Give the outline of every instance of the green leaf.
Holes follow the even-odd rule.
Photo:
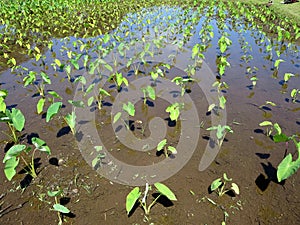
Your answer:
[[[16,168],[19,162],[19,158],[13,157],[6,161],[4,169],[5,176],[10,182],[15,175],[16,173],[15,167]]]
[[[34,136],[31,140],[33,144],[36,148],[37,149],[40,151],[45,152],[48,154],[51,154],[50,148],[46,145],[45,141],[42,140],[42,139],[35,137]]]
[[[211,191],[213,191],[220,187],[222,184],[221,178],[219,178],[215,180],[211,183],[210,187]]]
[[[21,111],[19,109],[13,108],[11,111],[11,119],[15,128],[17,129],[15,130],[21,131],[23,130],[25,123],[25,118]]]
[[[177,152],[176,148],[172,146],[168,146],[168,150],[171,152],[173,153],[171,154],[177,154]]]
[[[286,135],[282,133],[281,134],[277,134],[273,136],[273,141],[276,143],[282,142],[286,142],[292,139]]]
[[[128,102],[128,104],[127,106],[124,102],[123,106],[123,110],[127,112],[130,116],[134,116],[135,114],[135,108],[133,104],[134,103]]]
[[[120,118],[121,116],[121,112],[117,112],[119,113],[115,114],[113,121],[113,124],[117,122]]]
[[[273,123],[269,121],[264,121],[260,123],[259,126],[273,126]]]
[[[85,107],[84,102],[80,100],[79,101],[75,101],[69,100],[67,101],[75,107],[85,108],[83,107]]]
[[[52,104],[51,104],[48,109],[47,111],[46,118],[46,122],[49,122],[52,118],[53,116],[57,114],[62,106],[62,102],[56,102]]]
[[[48,91],[49,94],[55,98],[59,99],[63,99],[62,98],[57,92],[53,91]]]
[[[223,177],[226,182],[228,182],[232,181],[232,178],[228,178],[227,174],[225,173],[224,172]]]
[[[219,96],[219,100],[220,108],[225,109],[226,99],[223,95],[220,97]]]
[[[279,165],[277,171],[277,178],[279,182],[286,179],[292,175],[297,172],[297,171],[300,167],[300,160],[292,161],[292,155],[289,153],[282,161]]]
[[[77,60],[75,59],[71,59],[70,61],[72,65],[73,65],[76,70],[79,70],[79,65]]]
[[[290,78],[296,76],[294,74],[290,73],[285,73],[284,77],[284,81],[287,82]]]
[[[12,158],[14,158],[20,155],[20,154],[26,147],[26,145],[15,145],[13,146],[7,151],[3,160],[3,164],[4,163]]]
[[[61,63],[59,59],[56,59],[54,60],[57,66],[60,67],[61,65]]]
[[[49,191],[47,192],[48,196],[53,197],[60,195],[63,191],[64,190],[59,190],[55,191]]]
[[[235,194],[239,195],[240,191],[238,185],[234,183],[231,184],[231,188],[235,193]]]
[[[155,89],[151,86],[147,86],[147,92],[150,99],[155,100],[156,98]]]
[[[73,110],[71,114],[67,114],[64,118],[68,125],[72,130],[75,128],[76,122],[76,115],[74,111]]]
[[[139,198],[141,196],[141,192],[139,191],[139,187],[136,187],[127,195],[126,200],[126,207],[127,215],[128,215],[134,206],[136,202]]]
[[[278,123],[275,123],[274,125],[274,129],[275,129],[278,135],[280,135],[282,132],[281,128]]]
[[[167,139],[164,139],[158,143],[157,147],[157,151],[159,151],[163,149],[167,143]]]
[[[159,193],[165,196],[170,200],[173,201],[177,201],[177,199],[174,193],[165,185],[161,183],[157,182],[158,183],[154,183],[154,185],[157,189]]]
[[[45,98],[41,98],[41,100],[40,98],[37,104],[37,112],[38,114],[42,113],[45,101]]]
[[[60,204],[54,204],[53,207],[54,210],[62,213],[66,213],[66,214],[70,212],[70,210],[66,207]]]

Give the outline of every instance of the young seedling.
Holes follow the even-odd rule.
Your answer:
[[[102,108],[102,102],[103,98],[107,96],[111,96],[107,91],[101,88],[99,88],[98,96],[97,94],[96,97],[98,108],[100,111]]]
[[[177,201],[177,199],[174,193],[165,185],[161,183],[155,183],[154,185],[159,194],[148,206],[146,201],[149,194],[149,191],[153,189],[151,187],[147,182],[146,185],[143,197],[141,198],[142,194],[139,187],[135,187],[127,196],[126,201],[126,206],[127,216],[131,212],[137,201],[138,201],[140,206],[142,206],[143,209],[145,213],[145,215],[146,219],[150,212],[151,209],[160,197],[163,196],[167,197],[169,200],[173,201]]]
[[[20,159],[25,163],[25,170],[32,178],[36,178],[37,176],[34,165],[34,156],[36,151],[38,150],[42,152],[44,152],[49,155],[51,154],[50,148],[48,147],[44,141],[38,138],[35,137],[31,139],[32,143],[35,147],[32,151],[32,147],[28,147],[25,145],[15,145],[10,148],[6,153],[4,158],[3,161],[5,164],[4,172],[6,177],[9,181],[16,175],[16,167],[18,166]],[[31,158],[30,162],[26,161],[22,154],[24,154],[24,152],[27,156],[31,151]]]
[[[230,126],[226,125],[223,126],[219,125],[217,126],[213,126],[206,129],[206,130],[210,131],[212,130],[216,130],[217,141],[219,148],[221,147],[225,137],[228,132],[231,133],[233,133],[233,131]]]
[[[66,123],[67,123],[70,128],[73,135],[77,134],[76,133],[75,127],[76,125],[76,116],[75,111],[72,111],[71,115],[70,113],[65,116],[64,119]]]
[[[156,95],[155,90],[152,86],[148,86],[144,88],[141,88],[142,92],[143,90],[144,98],[144,105],[145,105],[147,101],[147,97],[148,97],[152,100],[154,101],[156,99]]]
[[[212,192],[215,191],[217,192],[218,196],[222,196],[226,193],[231,190],[237,195],[240,193],[239,188],[237,184],[232,182],[232,178],[228,178],[226,173],[223,174],[223,179],[221,178],[219,178],[213,181],[210,186],[210,189]],[[231,187],[228,189],[226,189],[226,183],[229,182],[231,182],[231,183]]]
[[[164,155],[167,157],[169,156],[168,151],[170,151],[172,155],[173,153],[174,155],[177,154],[177,151],[175,147],[171,146],[167,146],[167,139],[163,139],[162,141],[158,143],[157,147],[157,151],[163,151]]]
[[[6,109],[5,109],[5,113],[2,111],[0,111],[0,122],[5,122],[8,126],[11,132],[11,135],[2,132],[12,139],[13,142],[16,143],[18,142],[19,138],[17,134],[17,131],[20,132],[23,130],[25,123],[25,118],[21,110],[14,108],[10,109],[12,110]],[[3,108],[4,110],[4,106],[2,106]],[[5,107],[6,108],[6,104]]]
[[[300,142],[297,142],[295,135],[291,137],[288,138],[292,139],[297,149],[298,157],[297,159],[293,161],[293,157],[291,153],[290,153],[282,160],[278,166],[277,171],[277,176],[278,182],[280,182],[288,178],[297,172],[300,167]]]
[[[117,72],[113,74],[107,79],[109,80],[113,80],[115,83],[117,87],[118,92],[122,91],[121,90],[121,85],[124,83],[127,87],[128,85],[128,80],[124,77],[123,77],[122,73],[119,73]]]
[[[293,89],[290,94],[290,96],[292,97],[292,101],[294,104],[297,100],[297,96],[300,95],[300,89]]]
[[[170,119],[173,121],[177,121],[180,115],[180,110],[184,107],[184,103],[179,103],[175,102],[177,103],[172,104],[167,107],[165,111],[169,113],[170,115]]]
[[[187,89],[187,83],[194,81],[196,80],[190,77],[186,78],[185,78],[177,76],[178,77],[173,78],[172,81],[173,82],[175,82],[177,86],[178,85],[179,85],[181,89],[181,96],[183,96]]]
[[[47,84],[51,84],[51,79],[49,77],[46,73],[42,71],[40,74],[41,81],[37,81],[37,76],[36,78],[37,73],[33,71],[30,71],[28,75],[23,79],[24,84],[24,88],[25,87],[29,85],[33,85],[36,88],[39,93],[40,96],[44,97],[45,95],[45,85]]]
[[[125,104],[124,102],[123,106],[123,110],[129,114],[130,116],[134,116],[135,114],[135,107],[133,103],[129,102],[127,103],[129,104]]]
[[[0,90],[0,112],[5,113],[6,109],[6,105],[5,101],[4,101],[8,94],[8,91],[6,90]]]
[[[60,204],[58,200],[58,196],[61,196],[63,194],[63,190],[59,189],[61,190],[53,191],[49,191],[47,192],[48,196],[53,197],[54,197],[55,201],[55,205],[54,203],[51,210],[56,211],[59,219],[58,225],[62,225],[63,221],[61,214],[66,214],[70,213],[70,210],[66,207],[65,206]]]

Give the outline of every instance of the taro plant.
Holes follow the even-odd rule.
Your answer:
[[[34,148],[30,147],[25,146],[27,145],[20,144],[12,146],[6,153],[4,157],[3,162],[5,164],[4,171],[6,178],[10,181],[16,174],[16,167],[18,166],[20,159],[24,162],[25,166],[24,169],[32,178],[36,178],[37,174],[35,168],[34,159],[35,153],[37,150],[43,152],[44,152],[49,155],[51,154],[50,148],[46,145],[45,141],[42,140],[36,137],[35,137],[31,139],[32,144],[35,146]],[[22,155],[28,155],[31,153],[30,161],[26,161],[25,157]]]
[[[169,156],[168,151],[172,153],[170,154],[175,154],[173,155],[177,154],[177,151],[175,147],[169,145],[168,147],[167,144],[167,139],[163,139],[163,140],[159,142],[157,146],[157,150],[158,152],[163,151],[164,155],[167,157]]]
[[[45,95],[45,85],[50,84],[51,84],[51,80],[48,75],[44,72],[43,71],[39,74],[40,76],[40,80],[37,79],[37,72],[33,71],[30,71],[28,75],[23,78],[24,86],[25,87],[29,85],[33,85],[37,90],[40,96],[44,97]]]
[[[128,103],[128,104],[123,103],[123,110],[129,114],[130,116],[134,116],[135,114],[135,107],[133,103],[129,102]]]
[[[95,96],[97,101],[98,109],[101,110],[102,108],[102,104],[103,98],[107,96],[111,96],[107,91],[101,88],[99,88],[98,94]]]
[[[76,133],[75,127],[76,125],[76,116],[75,111],[72,111],[72,113],[70,113],[65,116],[64,115],[64,119],[68,126],[69,126],[72,133],[74,136]]]
[[[175,102],[177,103],[172,104],[167,107],[165,111],[169,113],[170,115],[170,119],[173,121],[177,121],[180,115],[180,110],[184,107],[184,103],[179,103]]]
[[[121,85],[124,83],[127,87],[128,85],[128,80],[124,77],[122,73],[119,73],[117,72],[113,74],[108,78],[109,82],[111,80],[113,80],[117,87],[118,92],[122,91],[121,90]]]
[[[266,134],[267,136],[271,136],[272,132],[275,131],[276,131],[276,134],[272,136],[274,142],[281,142],[283,140],[287,140],[288,138],[284,133],[283,135],[280,125],[278,123],[274,123],[274,124],[270,121],[264,121],[260,123],[259,126],[264,127],[266,126],[267,127]]]
[[[5,109],[5,112],[1,111],[0,112],[0,122],[5,122],[8,126],[11,132],[11,135],[3,132],[5,134],[12,139],[13,142],[16,143],[18,142],[19,138],[17,134],[17,131],[20,132],[23,130],[25,123],[25,118],[23,114],[20,109],[12,108],[11,110],[7,109]],[[3,107],[2,109],[6,108],[6,105],[1,106]]]
[[[64,190],[60,189],[56,191],[48,191],[47,193],[49,197],[54,197],[55,201],[55,203],[53,205],[51,210],[56,211],[59,220],[58,225],[61,225],[63,223],[63,219],[61,215],[62,214],[66,214],[70,213],[70,210],[65,206],[59,203],[58,198],[58,196],[62,196]]]
[[[5,113],[6,109],[6,105],[5,101],[4,101],[8,94],[8,91],[6,90],[0,90],[0,112],[1,112]]]
[[[300,142],[297,142],[295,136],[292,136],[287,139],[292,139],[297,149],[297,152],[298,156],[296,160],[293,160],[293,157],[291,153],[290,153],[287,155],[285,157],[280,163],[277,168],[277,178],[279,182],[288,178],[297,172],[300,167]],[[287,140],[283,141],[285,142],[289,141]]]
[[[187,85],[190,81],[191,82],[195,81],[196,80],[190,77],[186,78],[185,78],[177,76],[178,77],[173,78],[172,81],[173,82],[175,82],[177,86],[178,85],[179,85],[181,89],[181,95],[182,97],[188,88],[187,87]]]
[[[219,195],[217,196],[222,196],[226,193],[230,191],[232,191],[237,195],[239,195],[240,191],[239,190],[239,186],[235,183],[232,182],[232,178],[228,178],[226,173],[223,174],[223,179],[221,178],[219,178],[213,181],[210,186],[210,190],[213,192],[214,190]],[[226,186],[226,184],[229,182],[231,182],[231,187],[228,189]]]
[[[293,89],[290,94],[290,96],[292,97],[292,101],[294,104],[297,100],[297,97],[300,93],[300,89]],[[0,101],[1,103],[1,99]]]
[[[166,196],[169,200],[173,201],[177,201],[177,199],[174,193],[165,185],[161,183],[154,183],[154,185],[158,193],[159,193],[157,197],[148,205],[147,202],[146,203],[150,190],[151,192],[152,188],[147,182],[146,184],[145,190],[143,196],[143,198],[139,187],[136,187],[127,195],[126,200],[126,206],[127,216],[130,213],[138,201],[139,205],[143,208],[145,215],[146,219],[149,214],[150,214],[151,208],[155,205],[157,201],[161,196]]]
[[[221,147],[225,137],[227,133],[233,133],[233,131],[230,126],[226,125],[223,126],[219,124],[218,126],[213,126],[206,129],[206,130],[210,131],[212,130],[216,130],[217,141],[219,148]]]
[[[156,95],[155,90],[152,86],[148,86],[140,89],[142,90],[142,91],[144,95],[144,105],[145,105],[147,101],[147,97],[148,97],[152,100],[154,101],[156,99]]]

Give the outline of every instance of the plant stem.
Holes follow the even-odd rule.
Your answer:
[[[148,207],[147,210],[145,210],[146,215],[149,215],[150,213],[150,211],[153,205],[154,205],[161,195],[160,193],[158,196],[159,197],[156,197]]]
[[[9,123],[8,124],[8,125],[11,131],[12,135],[12,136],[14,143],[17,143],[18,142],[18,138],[16,134],[16,131],[13,125]]]

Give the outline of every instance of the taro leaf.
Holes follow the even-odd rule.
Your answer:
[[[232,181],[232,178],[228,178],[227,174],[225,173],[224,172],[223,177],[226,182],[228,182]]]
[[[64,118],[68,125],[72,130],[75,128],[76,122],[76,115],[74,111],[73,110],[71,114],[67,114]]]
[[[126,207],[127,215],[128,215],[134,206],[136,202],[139,198],[141,196],[141,192],[139,191],[139,187],[136,187],[127,195],[126,200]]]
[[[290,153],[282,160],[277,169],[277,178],[279,182],[286,179],[292,175],[297,172],[297,171],[300,167],[300,160],[292,161],[292,156]]]
[[[106,96],[111,96],[105,89],[99,88],[99,95]]]
[[[79,70],[79,67],[78,60],[74,59],[71,59],[70,61],[72,65],[73,65],[76,70]]]
[[[218,124],[217,131],[216,135],[219,140],[221,140],[223,138],[224,134],[224,132],[225,126],[221,127],[223,126],[219,125]]]
[[[276,130],[278,135],[280,135],[282,133],[281,128],[278,123],[275,123],[274,126],[275,131]]]
[[[294,74],[290,73],[285,73],[284,77],[284,81],[287,82],[290,78],[296,76]]]
[[[268,121],[264,121],[260,123],[259,126],[272,126],[273,125],[272,122]]]
[[[159,151],[163,149],[167,143],[167,139],[164,139],[158,143],[157,147],[157,151]]]
[[[37,149],[43,152],[46,152],[47,154],[51,154],[50,148],[46,145],[45,141],[42,140],[42,139],[35,137],[34,136],[31,140],[33,144],[36,148]]]
[[[66,213],[66,214],[70,212],[70,210],[66,207],[60,204],[54,204],[53,207],[54,210],[62,213]]]
[[[26,147],[26,145],[15,145],[13,146],[7,151],[3,160],[3,164],[4,163],[12,158],[14,158],[18,156]]]
[[[273,136],[273,141],[276,143],[282,142],[286,142],[292,139],[290,138],[292,137],[289,137],[286,135],[282,133],[281,134],[277,134]]]
[[[52,104],[51,104],[48,109],[47,111],[46,118],[46,122],[49,122],[52,118],[53,116],[57,114],[62,106],[62,102],[56,102]]]
[[[94,89],[95,83],[91,84],[86,90],[84,96],[86,96],[88,94]]]
[[[46,84],[51,84],[51,80],[48,75],[44,72],[41,72],[40,74],[42,78]]]
[[[119,112],[114,116],[113,120],[113,124],[117,122],[120,118],[121,116],[121,112]]]
[[[90,106],[91,106],[94,100],[94,97],[92,95],[88,100],[87,105]]]
[[[84,102],[80,100],[78,101],[69,100],[67,101],[75,107],[85,108],[83,107],[85,107]]]
[[[176,148],[172,146],[168,146],[168,150],[171,152],[173,153],[171,154],[177,154],[177,152]]]
[[[38,114],[42,113],[45,101],[45,98],[41,98],[38,102],[36,108],[37,106],[37,112]]]
[[[231,188],[235,193],[235,194],[239,195],[240,192],[239,189],[238,185],[234,183],[231,184]]]
[[[156,98],[155,89],[153,87],[149,86],[147,86],[147,89],[146,89],[148,93],[149,98],[153,100],[157,99]]]
[[[17,131],[22,131],[22,130],[24,127],[25,122],[25,118],[21,111],[18,109],[14,108],[11,110],[11,114],[10,114],[12,122]]]
[[[169,112],[170,114],[170,118],[173,122],[175,120],[176,122],[180,114],[179,105],[178,103],[175,103],[167,107],[166,112]]]
[[[211,191],[213,191],[220,187],[222,184],[221,178],[219,178],[215,180],[211,183],[210,187]]]
[[[16,172],[15,168],[16,168],[19,162],[19,158],[13,157],[6,161],[5,165],[4,170],[5,175],[8,180],[11,181],[11,179],[15,176]]]
[[[219,100],[220,108],[224,109],[225,107],[226,102],[226,98],[224,96],[220,96],[222,97],[219,97]]]
[[[63,191],[64,190],[59,190],[55,191],[49,191],[47,192],[48,196],[53,197],[60,195]]]
[[[134,116],[135,114],[135,108],[133,103],[129,102],[128,101],[128,105],[124,104],[123,105],[123,110],[127,112],[130,116]]]
[[[62,99],[62,98],[57,92],[53,91],[48,91],[49,94],[53,96],[53,97],[58,99]]]
[[[170,200],[173,201],[177,201],[177,199],[174,193],[165,185],[161,183],[157,182],[158,183],[154,183],[154,185],[157,189],[159,193],[165,196]]]

